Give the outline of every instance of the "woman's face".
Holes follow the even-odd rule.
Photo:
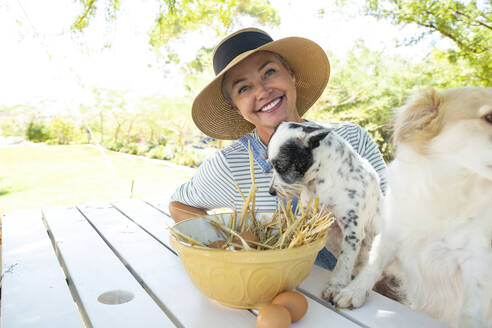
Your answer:
[[[299,121],[301,120],[296,107],[296,95],[295,78],[294,73],[288,70],[280,61],[278,57],[271,53],[267,52],[258,52],[248,57],[227,72],[224,77],[224,87],[230,98],[234,106],[246,120],[255,125],[259,136],[263,143],[267,143],[277,124],[283,121]]]

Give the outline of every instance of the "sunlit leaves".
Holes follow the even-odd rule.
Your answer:
[[[273,8],[266,1],[250,0],[184,0],[174,2],[173,10],[169,10],[170,6],[163,6],[161,11],[157,17],[155,27],[150,33],[150,42],[155,48],[159,48],[173,38],[179,37],[185,32],[198,30],[204,27],[215,29],[219,35],[223,31],[231,28],[238,17],[247,16],[254,18],[259,24],[279,24],[279,18]]]
[[[197,53],[196,58],[182,66],[182,70],[185,76],[185,87],[188,92],[192,94],[197,91],[202,89],[205,85],[213,79],[214,73],[212,67],[212,56],[213,48],[208,48],[202,47]]]
[[[276,12],[270,5],[268,1],[254,0],[158,0],[159,4],[159,11],[157,12],[154,26],[149,33],[150,43],[157,49],[168,43],[171,39],[179,37],[186,32],[199,30],[205,28],[210,28],[214,30],[219,34],[229,31],[240,18],[245,16],[253,18],[256,22],[262,25],[278,25],[280,20]],[[91,19],[95,16],[98,6],[105,6],[107,20],[113,20],[121,5],[121,0],[78,0],[83,7],[82,11],[73,24],[72,29],[78,31],[83,31],[88,25]]]
[[[457,48],[447,50],[447,55],[442,55],[453,63],[463,60],[474,70],[473,75],[480,80],[480,84],[487,86],[492,86],[492,3],[488,1],[428,0],[408,1],[394,0],[366,0],[365,12],[376,17],[389,19],[395,24],[416,24],[433,33],[437,33],[444,38],[451,39]],[[418,41],[423,35],[416,35],[413,41]]]
[[[425,89],[434,88],[439,89],[467,85],[480,84],[470,73],[470,69],[463,69],[463,59],[459,59],[456,65],[450,63],[442,56],[442,52],[434,51],[420,61],[413,61],[397,56],[391,56],[384,53],[369,49],[360,41],[342,60],[330,55],[332,73],[327,88],[315,108],[307,113],[309,119],[320,121],[352,122],[363,126],[377,143],[385,159],[389,161],[392,157],[390,142],[392,132],[390,123],[395,109],[403,105],[408,97]]]
[[[72,30],[77,31],[83,31],[88,25],[91,19],[95,16],[97,9],[97,4],[103,0],[78,0],[82,6],[82,12],[78,16],[72,25]],[[117,11],[120,9],[121,0],[104,0],[105,10],[105,17],[107,21],[114,19]]]

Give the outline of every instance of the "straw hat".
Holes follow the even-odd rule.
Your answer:
[[[222,92],[222,80],[226,72],[248,56],[259,51],[270,51],[278,54],[283,57],[295,75],[297,97],[296,106],[301,117],[315,102],[321,95],[329,79],[330,70],[328,58],[322,48],[314,42],[305,38],[293,37],[284,38],[275,41],[264,31],[254,28],[246,28],[238,31],[228,36],[215,48],[213,56],[213,65],[216,76],[195,98],[192,108],[192,117],[195,124],[202,132],[211,137],[226,140],[237,139],[252,131],[255,126],[243,118],[224,96]]]

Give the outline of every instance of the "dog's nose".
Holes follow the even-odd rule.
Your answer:
[[[272,187],[270,187],[269,191],[270,195],[275,196],[276,196],[276,190]]]

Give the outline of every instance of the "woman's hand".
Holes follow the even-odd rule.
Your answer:
[[[190,218],[208,215],[206,211],[202,209],[183,204],[184,203],[176,202],[172,202],[169,204],[169,208],[170,214],[172,218],[175,222],[179,222]]]

